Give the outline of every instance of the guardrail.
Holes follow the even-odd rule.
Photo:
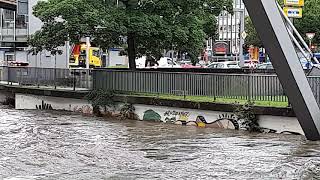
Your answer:
[[[92,71],[84,69],[64,69],[46,68],[24,67],[1,67],[1,83],[10,85],[29,86],[48,88],[60,89],[81,90],[87,90],[92,89]]]
[[[175,72],[163,72],[143,71],[105,70],[95,70],[93,74],[93,89],[102,89],[133,93],[159,94],[189,96],[205,96],[219,98],[235,99],[259,101],[265,101],[288,102],[288,99],[284,92],[280,82],[276,75],[252,74],[223,74],[201,73]],[[319,103],[320,101],[320,77],[309,77],[309,82]]]

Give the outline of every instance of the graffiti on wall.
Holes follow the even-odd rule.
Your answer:
[[[53,110],[53,108],[51,104],[45,103],[42,99],[42,103],[40,105],[36,105],[36,109],[39,110]]]
[[[202,127],[207,127],[224,129],[228,129],[239,130],[240,128],[239,119],[235,116],[231,114],[223,114],[218,116],[220,117],[212,122],[208,122],[204,116],[198,116],[196,120],[196,122],[197,126]]]
[[[226,114],[220,115],[218,119],[216,119],[209,121],[206,119],[204,115],[198,115],[195,119],[191,119],[191,113],[186,111],[173,111],[169,110],[163,113],[163,117],[159,113],[154,110],[150,109],[146,111],[145,111],[143,116],[143,120],[150,121],[155,121],[159,122],[170,123],[178,125],[190,126],[205,127],[217,128],[228,129],[233,129],[237,130],[240,129],[240,126],[237,119],[234,115],[228,115]]]
[[[164,122],[169,123],[176,123],[177,121],[186,123],[187,122],[189,121],[190,113],[191,112],[177,111],[166,111],[164,114]]]
[[[148,121],[159,121],[157,122],[161,121],[161,115],[156,112],[155,111],[150,109],[150,110],[145,111],[143,116],[143,120]]]

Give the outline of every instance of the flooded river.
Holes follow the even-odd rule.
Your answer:
[[[80,179],[96,180],[101,179],[320,179],[320,142],[306,142],[303,137],[297,136],[268,135],[264,134],[249,134],[242,132],[224,131],[212,129],[205,129],[136,121],[129,121],[107,120],[91,117],[83,117],[79,115],[62,112],[18,111],[1,107],[0,112],[0,179],[9,180],[32,179],[50,179],[54,180],[63,179],[67,180]]]

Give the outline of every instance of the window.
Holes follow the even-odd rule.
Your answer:
[[[93,50],[93,53],[92,51],[93,56],[98,57],[100,57],[100,53],[99,50]]]
[[[4,9],[3,12],[3,19],[6,21],[13,21],[14,19],[14,11],[6,9]]]
[[[14,54],[5,54],[5,61],[14,61]]]
[[[83,55],[86,56],[86,50],[81,50],[80,55],[83,56]]]
[[[224,68],[224,64],[220,63],[217,65],[217,68]]]
[[[236,64],[229,64],[227,65],[229,69],[230,68],[238,68],[239,67],[238,64],[234,63]]]
[[[9,10],[5,9],[3,11],[3,17],[2,21],[3,25],[3,28],[8,29],[13,29],[14,27],[14,11]]]
[[[28,1],[26,0],[18,0],[17,14],[20,15],[28,15]]]
[[[16,22],[16,28],[21,29],[27,29],[27,25],[26,20],[27,19],[25,15],[17,15]]]

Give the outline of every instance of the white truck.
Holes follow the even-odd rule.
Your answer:
[[[173,59],[168,57],[164,57],[160,58],[161,59],[157,61],[159,65],[152,66],[148,65],[146,67],[146,56],[143,56],[143,57],[136,59],[136,67],[139,68],[181,68],[181,66],[176,63]]]

